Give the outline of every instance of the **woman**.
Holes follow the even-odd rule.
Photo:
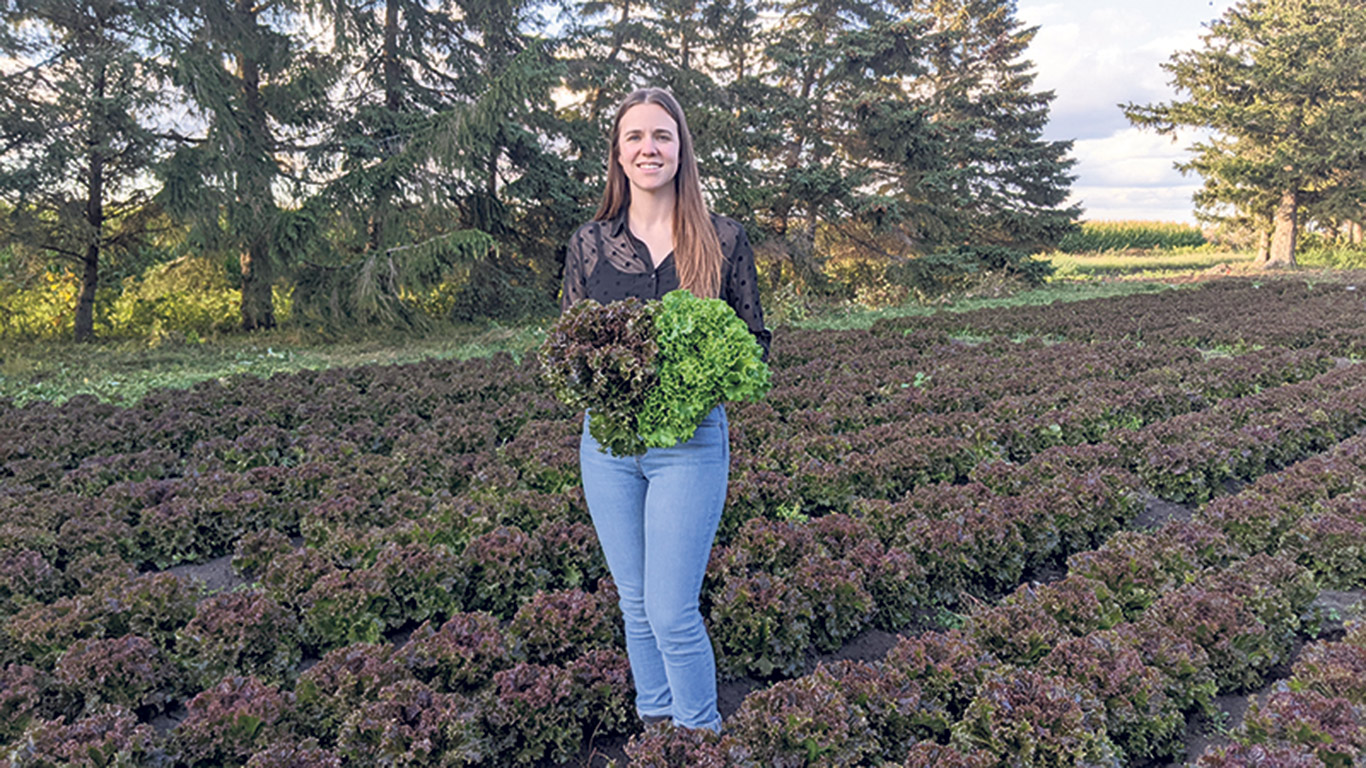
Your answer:
[[[714,654],[698,606],[701,585],[725,499],[729,465],[728,427],[724,408],[719,405],[703,419],[693,438],[669,448],[652,448],[639,457],[618,457],[604,452],[589,431],[587,413],[579,452],[584,491],[597,534],[620,596],[638,713],[647,723],[670,719],[679,727],[720,730]],[[733,220],[708,213],[703,200],[692,142],[681,108],[668,91],[646,88],[630,94],[617,109],[611,134],[607,185],[597,215],[573,235],[566,254],[562,310],[585,297],[604,304],[629,297],[652,301],[681,286],[698,296],[724,298],[751,329],[767,355],[771,335],[763,326],[753,254],[743,229]]]

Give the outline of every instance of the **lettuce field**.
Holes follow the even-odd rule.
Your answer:
[[[129,408],[77,396],[63,404],[0,405],[0,766],[333,766],[927,766],[1352,766],[1366,753],[1366,627],[1323,608],[1323,595],[1359,597],[1366,584],[1366,364],[1366,296],[1345,283],[1218,281],[1197,289],[1055,305],[885,320],[863,331],[777,331],[773,346],[774,389],[762,403],[731,404],[732,484],[701,598],[722,676],[723,737],[711,738],[636,721],[616,599],[578,487],[577,450],[582,421],[541,386],[534,355],[218,379],[184,390],[159,390]],[[1221,721],[1215,701],[1255,691],[1237,724]]]

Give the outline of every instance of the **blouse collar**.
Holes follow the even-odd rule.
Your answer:
[[[614,238],[621,237],[627,225],[629,209],[625,206],[622,207],[615,216],[607,220],[609,230],[609,235]]]

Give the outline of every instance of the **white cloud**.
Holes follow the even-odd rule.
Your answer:
[[[1117,220],[1140,220],[1196,223],[1190,197],[1201,187],[1197,184],[1158,188],[1134,188],[1074,186],[1070,202],[1081,202],[1083,209],[1082,219],[1094,221]]]
[[[1201,185],[1199,177],[1185,176],[1173,167],[1175,163],[1189,158],[1187,149],[1198,135],[1192,131],[1179,133],[1175,139],[1130,127],[1116,131],[1108,137],[1078,141],[1074,146],[1079,178],[1072,189],[1072,202],[1082,202],[1085,209],[1084,217],[1090,219],[1148,219],[1193,221],[1191,196]]]

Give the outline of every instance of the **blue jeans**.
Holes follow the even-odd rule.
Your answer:
[[[699,595],[726,495],[729,467],[728,422],[720,404],[705,417],[692,438],[669,448],[652,448],[639,457],[619,457],[602,452],[589,432],[587,415],[580,446],[580,462],[585,496],[603,552],[619,593],[629,659],[636,692],[636,709],[641,716],[670,716],[677,727],[720,729],[713,650],[699,611]]]

